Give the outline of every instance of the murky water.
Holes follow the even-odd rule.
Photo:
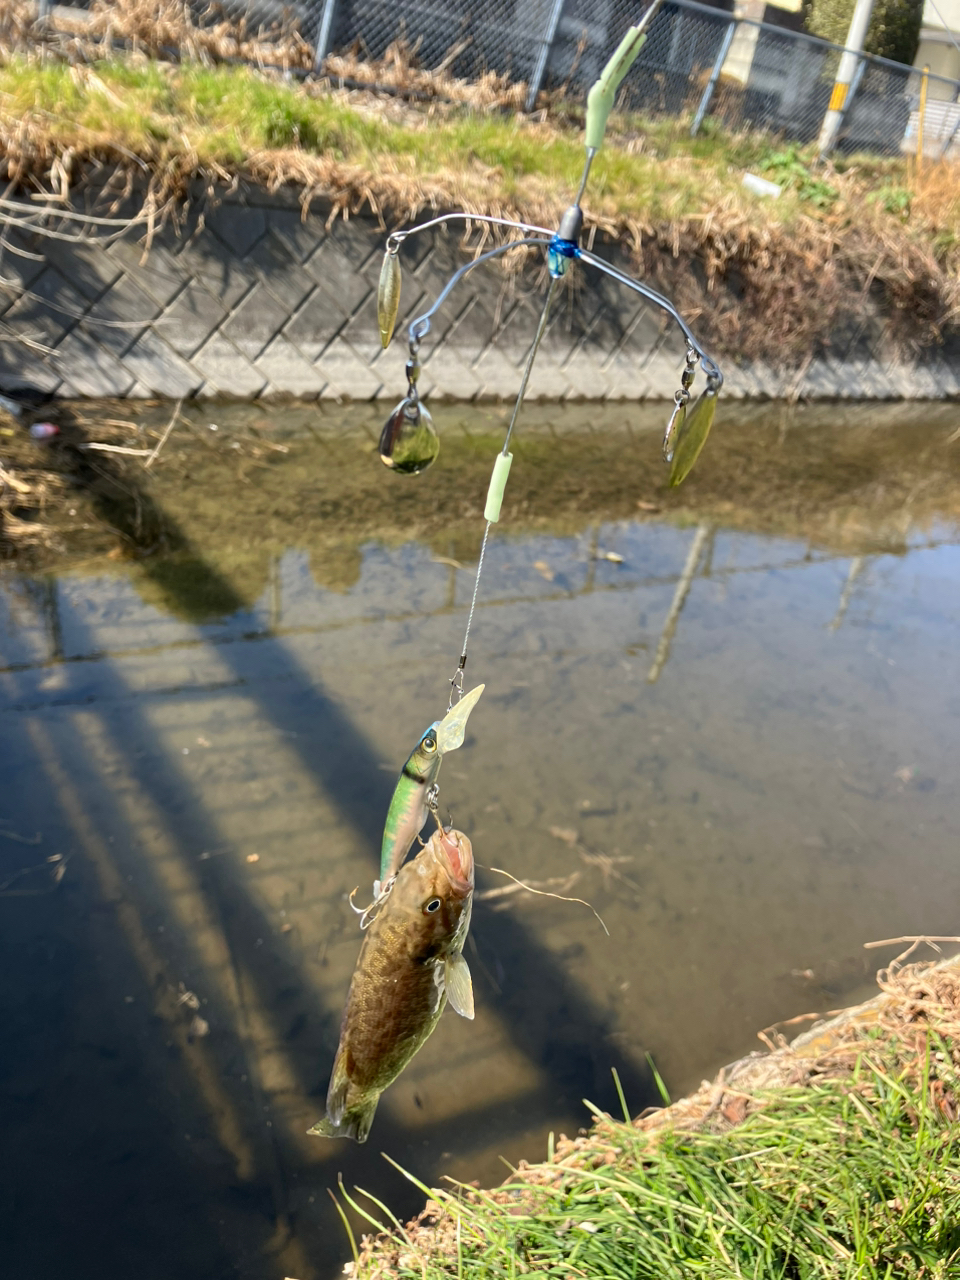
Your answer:
[[[151,494],[180,532],[175,553],[0,578],[3,803],[0,810],[0,1122],[7,1144],[0,1179],[0,1237],[10,1274],[43,1277],[333,1277],[350,1254],[327,1193],[341,1175],[408,1213],[423,1197],[380,1157],[381,1150],[421,1178],[500,1179],[507,1161],[542,1156],[550,1130],[572,1132],[589,1120],[582,1098],[615,1109],[614,1067],[634,1111],[654,1102],[647,1053],[675,1094],[756,1046],[760,1027],[861,999],[880,958],[862,943],[903,934],[956,932],[960,803],[955,782],[960,716],[960,469],[951,413],[903,409],[833,418],[771,409],[716,433],[685,493],[664,494],[652,435],[624,444],[623,411],[589,412],[593,434],[536,435],[514,468],[519,498],[489,548],[467,672],[488,684],[463,749],[443,766],[441,802],[472,839],[479,862],[595,905],[611,936],[583,906],[514,892],[493,872],[480,872],[470,955],[479,1007],[473,1025],[450,1015],[384,1100],[365,1148],[305,1137],[320,1113],[359,935],[346,893],[369,888],[394,775],[418,733],[444,709],[473,582],[491,415],[456,415],[470,435],[445,440],[446,469],[407,483],[381,473],[362,436],[342,445],[294,431],[272,467],[241,483],[198,444]],[[221,438],[250,411],[216,409]]]

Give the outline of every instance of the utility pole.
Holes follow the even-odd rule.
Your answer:
[[[863,46],[872,13],[874,0],[857,0],[837,74],[828,109],[825,115],[818,143],[818,159],[822,159],[833,149],[847,106],[852,82],[862,57]]]

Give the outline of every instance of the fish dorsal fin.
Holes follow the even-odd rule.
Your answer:
[[[437,729],[437,745],[441,755],[460,747],[464,741],[467,719],[485,687],[483,683],[465,694],[447,713],[439,723]]]
[[[470,1020],[474,1019],[474,999],[471,974],[467,963],[462,954],[457,953],[448,957],[445,962],[445,990],[450,1004],[458,1014]]]

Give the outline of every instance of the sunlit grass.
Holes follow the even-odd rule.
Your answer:
[[[339,162],[375,174],[385,167],[411,182],[449,181],[519,207],[565,201],[577,184],[584,163],[580,121],[576,113],[544,124],[518,113],[450,108],[430,115],[411,110],[386,112],[372,100],[359,106],[339,96],[260,75],[249,68],[160,63],[137,59],[108,61],[82,67],[13,60],[0,68],[0,119],[8,136],[25,126],[55,148],[73,147],[81,155],[102,144],[148,161],[183,158],[199,166],[237,168],[275,153]],[[909,171],[906,160],[851,157],[838,160],[834,172],[816,171],[812,149],[783,144],[755,130],[731,131],[708,117],[696,139],[690,137],[687,119],[649,119],[628,115],[612,118],[607,142],[594,164],[587,203],[600,216],[658,221],[701,215],[732,201],[750,209],[755,222],[788,224],[795,218],[841,213],[852,184],[866,195],[870,209],[902,227],[913,220],[940,235],[943,248],[951,247],[959,233],[960,195],[953,165],[932,165],[921,175]],[[742,190],[742,176],[749,169],[779,181],[785,192],[777,202],[757,201]]]
[[[411,221],[427,210],[463,209],[553,227],[577,189],[584,164],[581,121],[572,107],[532,117],[517,111],[433,100],[426,107],[371,94],[343,94],[322,85],[300,85],[241,66],[158,63],[132,57],[70,67],[15,60],[0,67],[0,128],[9,174],[18,181],[61,184],[66,171],[76,182],[89,164],[135,176],[146,186],[146,204],[160,223],[188,200],[194,178],[222,184],[238,178],[272,190],[286,186],[307,205],[325,200],[335,217],[372,209],[391,222]],[[617,241],[630,258],[698,319],[703,338],[715,351],[800,364],[843,316],[859,316],[865,299],[885,294],[889,345],[895,353],[941,341],[942,328],[960,309],[960,207],[951,170],[931,170],[921,191],[904,162],[851,157],[836,166],[816,167],[812,150],[708,120],[696,139],[689,136],[689,121],[613,116],[584,197],[587,235]],[[768,177],[782,188],[778,199],[760,199],[742,185],[747,170]],[[693,259],[704,269],[700,283],[672,265]]]
[[[582,137],[575,121],[566,127],[535,122],[519,114],[454,110],[428,117],[409,111],[391,114],[257,74],[247,68],[112,61],[85,68],[12,62],[0,69],[0,115],[9,131],[14,122],[25,122],[53,144],[86,152],[100,143],[128,151],[147,161],[190,156],[198,165],[234,168],[273,152],[295,152],[376,172],[385,166],[413,182],[456,179],[514,205],[566,200],[576,187],[583,165]],[[742,173],[749,167],[763,173],[785,153],[760,133],[732,133],[709,120],[697,138],[690,138],[686,121],[652,121],[623,116],[612,122],[609,141],[595,161],[587,203],[600,215],[657,220],[706,213],[728,198],[751,202],[760,221],[774,217],[782,223],[831,205],[829,181],[803,180],[810,158],[795,147],[789,152],[791,179],[776,206],[757,204],[741,190]],[[887,172],[878,176],[878,189],[898,180]]]
[[[444,1280],[448,1277],[501,1280],[527,1274],[597,1279],[670,1280],[754,1278],[758,1280],[888,1280],[903,1277],[945,1280],[960,1274],[960,1133],[933,1101],[928,1072],[915,1081],[865,1054],[852,1078],[781,1091],[742,1125],[724,1134],[672,1131],[656,1141],[628,1124],[603,1121],[601,1145],[585,1148],[576,1168],[558,1168],[554,1178],[523,1177],[491,1193],[428,1192],[447,1212],[435,1234],[406,1232],[360,1198],[349,1197],[354,1208],[389,1233],[376,1250],[363,1249],[358,1274]]]

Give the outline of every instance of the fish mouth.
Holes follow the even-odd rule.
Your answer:
[[[474,878],[474,863],[471,842],[463,833],[448,828],[438,835],[438,845],[445,858],[447,872],[453,888],[465,894],[473,888]]]

